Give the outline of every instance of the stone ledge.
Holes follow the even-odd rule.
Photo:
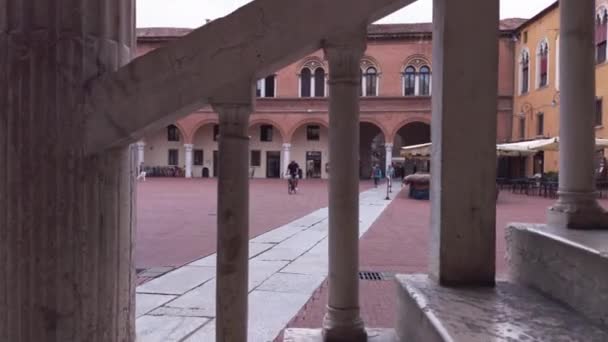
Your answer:
[[[608,332],[567,307],[549,299],[532,289],[499,280],[494,288],[449,288],[440,286],[423,274],[397,276],[399,299],[397,334],[401,341],[431,342],[448,341],[476,342],[503,341],[608,341]]]
[[[608,231],[592,230],[588,231],[574,230],[534,224],[510,224],[506,230],[507,250],[507,258],[510,268],[510,276],[515,282],[535,288],[551,297],[567,304],[599,324],[608,325]]]
[[[291,328],[284,331],[284,342],[323,342],[322,331],[321,329],[307,329]],[[366,329],[368,334],[368,341],[371,342],[398,342],[397,341],[394,329]]]

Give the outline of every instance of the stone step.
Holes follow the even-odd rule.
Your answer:
[[[396,332],[401,341],[432,342],[442,341],[459,342],[516,341],[598,341],[608,341],[608,331],[558,302],[547,298],[535,290],[516,284],[499,280],[494,288],[449,288],[440,286],[423,274],[397,275],[399,302]]]
[[[597,323],[608,327],[608,231],[588,231],[574,230],[531,224],[510,224],[506,231],[507,249],[507,258],[510,268],[510,279],[517,283],[534,288],[550,297],[558,300],[568,305]]]

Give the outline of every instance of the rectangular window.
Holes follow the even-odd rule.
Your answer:
[[[524,140],[526,138],[525,133],[525,118],[523,117],[522,116],[519,120],[519,136],[521,140]]]
[[[195,149],[193,152],[193,164],[198,166],[203,165],[203,159],[204,155],[203,150],[201,150]]]
[[[537,116],[537,135],[540,136],[544,135],[544,114],[542,113],[538,113]]]
[[[603,41],[596,45],[596,55],[597,63],[604,63],[606,60],[607,55],[606,57],[607,42],[605,41]]]
[[[261,165],[261,151],[257,150],[252,150],[250,153],[250,166],[260,167]]]
[[[597,100],[596,98],[596,104],[595,121],[595,125],[598,126],[602,126],[603,124],[603,100],[602,98],[598,98]]]
[[[529,70],[527,66],[525,66],[522,70],[522,94],[528,93],[529,87]]]
[[[271,142],[273,139],[273,126],[271,125],[261,125],[260,128],[260,141],[265,142]]]
[[[263,79],[256,81],[256,97],[261,97],[262,95],[262,89],[264,86],[264,81]]]
[[[179,141],[179,132],[178,128],[174,125],[170,125],[167,127],[168,141]]]
[[[320,139],[320,126],[318,125],[308,125],[306,129],[307,136],[307,140],[310,141],[319,141]]]
[[[275,76],[273,75],[269,76],[265,79],[265,97],[275,97]]]
[[[213,127],[213,141],[217,141],[219,136],[219,125],[215,124]]]
[[[169,149],[168,152],[168,165],[173,166],[177,166],[179,163],[179,151],[176,149]]]
[[[523,33],[523,43],[526,44],[528,40],[528,33],[529,32],[525,31]]]

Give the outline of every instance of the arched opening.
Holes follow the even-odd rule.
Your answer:
[[[193,177],[197,178],[201,177],[205,178],[218,176],[218,144],[217,140],[219,135],[219,125],[216,123],[206,123],[198,128],[195,132],[193,138],[193,158],[192,173]]]
[[[311,97],[311,71],[309,68],[305,67],[306,68],[303,68],[300,74],[300,96],[303,97]]]
[[[395,171],[396,177],[400,177],[417,172],[429,172],[430,164],[427,160],[413,159],[403,159],[400,155],[401,147],[427,143],[431,142],[431,133],[429,124],[422,122],[411,122],[401,127],[395,135],[394,140],[393,161],[395,164]]]
[[[413,66],[409,66],[405,69],[404,74],[404,96],[414,96],[415,94],[416,71]]]
[[[418,95],[424,96],[428,96],[430,95],[431,79],[431,71],[429,67],[427,66],[422,66],[420,69],[420,94]]]
[[[319,122],[308,122],[297,127],[293,133],[291,138],[290,159],[296,161],[303,171],[303,176],[307,179],[312,179],[327,178],[329,169],[329,140],[328,129],[325,123]]]
[[[137,165],[145,172],[147,176],[152,177],[182,176],[185,165],[184,134],[177,125],[171,124],[163,129],[145,135],[143,139],[145,141],[143,165]]]
[[[372,170],[374,165],[378,166],[384,171],[386,152],[384,145],[385,143],[385,136],[381,129],[375,124],[367,122],[361,122],[360,126],[359,169],[359,174],[361,179],[370,179],[372,175]]]
[[[374,67],[368,67],[365,71],[363,75],[363,96],[377,96],[377,69]]]
[[[271,122],[256,122],[251,125],[249,129],[250,143],[250,153],[249,158],[250,172],[250,176],[254,178],[280,178],[282,173],[282,156],[281,154],[283,141],[283,137],[280,130],[277,125]]]
[[[325,70],[320,67],[315,70],[314,78],[315,84],[315,97],[324,97],[325,95]]]

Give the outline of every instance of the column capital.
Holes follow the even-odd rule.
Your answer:
[[[187,152],[189,151],[193,151],[192,150],[194,146],[193,144],[184,144],[184,146]]]
[[[291,143],[285,143],[283,144],[282,145],[283,149],[286,150],[290,150],[291,146]]]
[[[323,48],[325,57],[329,62],[329,83],[360,83],[360,62],[367,45],[366,41],[367,33],[366,27],[362,27],[348,34],[333,37],[325,41]]]
[[[385,145],[385,149],[392,149],[394,146],[394,144],[390,143],[386,143]]]
[[[208,100],[214,110],[220,114],[221,111],[232,110],[230,111],[239,110],[245,110],[249,113],[254,110],[255,96],[256,83],[252,80],[243,80],[243,82],[231,87],[220,90],[217,95],[215,95]]]

